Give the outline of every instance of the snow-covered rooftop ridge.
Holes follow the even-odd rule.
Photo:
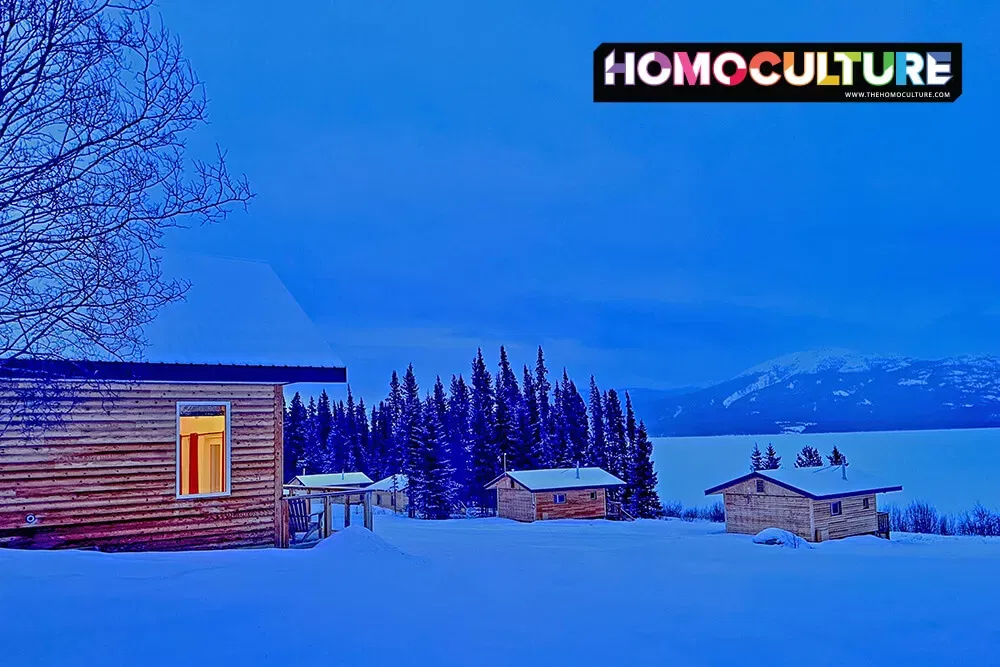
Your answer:
[[[624,485],[624,481],[599,467],[570,468],[508,471],[507,474],[529,490],[536,491],[555,489],[585,488],[604,487]]]
[[[249,260],[209,256],[171,254],[162,260],[164,278],[188,281],[190,287],[182,300],[164,306],[143,332],[148,344],[143,361],[165,363],[340,367],[344,365],[315,325],[268,264]]]
[[[902,490],[902,486],[890,483],[865,471],[859,470],[850,465],[845,467],[835,466],[797,468],[782,468],[775,470],[761,470],[746,476],[758,475],[784,486],[802,492],[809,497],[820,498],[857,494],[865,492]],[[706,493],[712,492],[729,485],[732,481],[709,489]]]
[[[341,486],[348,485],[368,485],[372,484],[372,480],[364,473],[360,472],[343,472],[337,473],[302,475],[296,476],[294,480],[307,487]]]
[[[406,490],[408,483],[408,479],[406,475],[400,474],[393,474],[365,488],[368,490],[377,491],[401,491]]]

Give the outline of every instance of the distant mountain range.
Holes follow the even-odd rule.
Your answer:
[[[798,432],[828,432],[993,427],[1000,426],[1000,359],[991,356],[959,357],[936,360],[923,360],[906,357],[866,355],[843,350],[823,350],[784,356],[749,369],[730,380],[704,388],[660,392],[653,390],[631,390],[637,413],[646,420],[652,435],[680,436]]]

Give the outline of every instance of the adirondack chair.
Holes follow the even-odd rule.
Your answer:
[[[295,543],[307,542],[314,532],[319,538],[320,520],[323,510],[311,511],[311,502],[305,498],[293,498],[288,500],[289,512],[289,530],[291,541]]]

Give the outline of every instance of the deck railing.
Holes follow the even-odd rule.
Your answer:
[[[888,512],[877,512],[877,535],[886,539],[890,539],[890,520]]]
[[[318,539],[323,539],[330,536],[336,530],[333,525],[332,509],[334,505],[344,505],[343,529],[351,526],[351,509],[353,505],[360,504],[362,508],[363,527],[373,531],[373,512],[371,498],[373,492],[362,489],[346,489],[342,487],[311,487],[296,485],[284,485],[281,501],[281,513],[278,546],[282,548],[290,547],[293,536],[290,530],[290,500],[306,500],[309,508],[315,507],[314,501],[318,501],[322,508],[319,519]]]

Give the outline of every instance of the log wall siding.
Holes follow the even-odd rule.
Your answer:
[[[281,441],[281,388],[270,385],[147,384],[122,388],[112,402],[96,394],[81,394],[81,403],[65,416],[63,426],[28,439],[15,425],[0,435],[0,545],[35,548],[94,547],[117,550],[158,550],[273,545],[280,528],[276,511],[280,503]],[[180,401],[230,401],[231,477],[230,495],[213,498],[176,499],[177,449],[176,403]],[[28,514],[35,515],[36,524],[25,522]]]
[[[877,532],[877,517],[876,498],[874,494],[864,496],[853,496],[830,500],[812,500],[815,529],[825,539],[836,539],[858,535],[873,534]],[[831,516],[831,502],[841,501],[842,505],[842,513],[838,516]],[[868,499],[869,507],[864,509],[864,498]]]
[[[391,491],[374,491],[372,497],[372,503],[376,506],[387,509],[394,509],[398,512],[404,512],[408,506],[408,499],[405,491],[397,489],[395,492]],[[394,492],[396,497],[396,502],[395,506],[391,503]]]
[[[589,488],[558,491],[535,492],[535,519],[542,520],[576,518],[583,519],[606,518],[606,505],[605,490],[601,488]],[[558,494],[564,494],[567,502],[560,504],[556,504],[553,497]],[[596,499],[591,499],[592,491],[596,495]]]
[[[774,527],[783,529],[812,541],[814,534],[811,518],[811,502],[809,498],[764,479],[764,492],[758,493],[756,485],[757,479],[753,478],[723,489],[727,533],[755,534],[766,528]]]
[[[534,506],[531,492],[519,484],[515,482],[514,488],[510,488],[510,478],[505,478],[496,485],[497,495],[497,513],[498,517],[511,519],[519,521],[530,522],[535,519]]]

